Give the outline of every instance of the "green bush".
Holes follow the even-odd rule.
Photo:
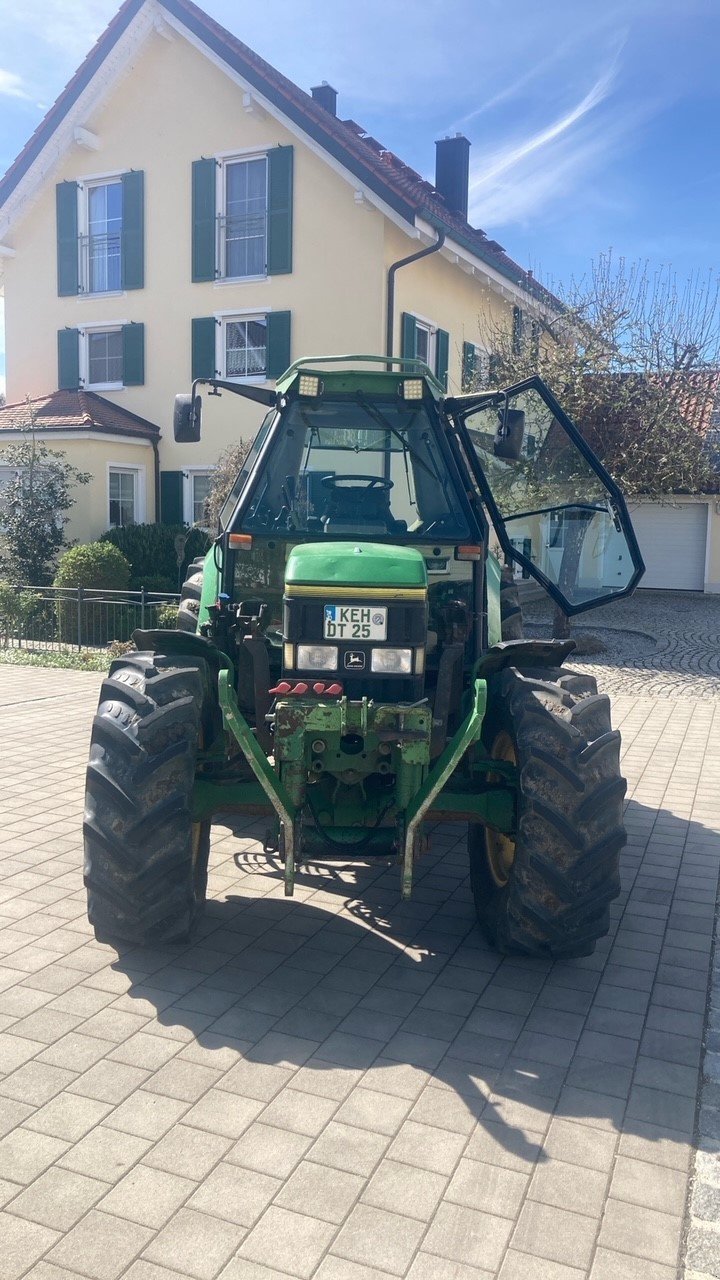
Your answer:
[[[131,588],[136,589],[178,591],[191,561],[206,552],[209,546],[209,539],[202,530],[195,528],[188,529],[183,525],[155,524],[137,524],[121,528],[112,529],[102,535],[101,542],[112,544],[122,552],[131,566]],[[176,543],[181,537],[185,541],[181,549],[181,562],[179,565]],[[169,585],[160,587],[157,583],[162,580]]]
[[[40,618],[42,611],[43,601],[41,596],[28,590],[19,591],[12,584],[0,582],[0,644],[7,646],[10,639],[27,639],[27,633]]]
[[[97,646],[114,639],[127,640],[135,627],[139,625],[139,611],[133,608],[121,597],[116,601],[112,600],[112,592],[129,590],[130,566],[126,558],[118,548],[109,543],[100,541],[72,547],[61,557],[53,584],[57,588],[77,588],[108,593],[108,599],[101,601],[90,599],[82,602],[78,609],[77,599],[58,600],[56,604],[60,640],[73,644],[79,642],[78,625],[82,628],[82,643]]]
[[[160,605],[155,611],[152,626],[158,629],[177,629],[178,621],[178,605],[169,603],[164,605]]]

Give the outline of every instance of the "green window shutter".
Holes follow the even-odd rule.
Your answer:
[[[463,342],[462,359],[462,390],[465,391],[471,388],[476,374],[476,349],[475,344],[466,341]]]
[[[121,269],[122,288],[128,290],[144,288],[144,173],[140,171],[130,171],[122,175],[122,246]]]
[[[540,355],[540,323],[536,320],[531,321],[530,338],[530,348],[532,361],[537,366]]]
[[[290,273],[292,269],[292,217],[293,195],[293,146],[280,146],[268,151],[268,224],[267,271],[269,275]]]
[[[291,311],[278,311],[267,314],[267,378],[274,379],[282,375],[291,363]]]
[[[143,385],[145,380],[144,363],[144,323],[133,323],[122,326],[123,378],[123,385],[128,386]]]
[[[80,383],[79,356],[79,330],[65,328],[58,331],[58,389],[78,390]]]
[[[161,523],[166,524],[183,524],[183,471],[160,471],[160,507]]]
[[[57,282],[58,296],[78,295],[79,287],[78,258],[78,185],[74,182],[63,182],[56,185],[57,266]]]
[[[401,322],[401,355],[403,358],[414,359],[417,353],[416,336],[416,321],[414,316],[409,313],[402,313]]]
[[[522,309],[517,306],[513,306],[512,331],[512,351],[513,355],[517,355],[521,354],[523,341],[524,318]]]
[[[447,383],[449,359],[449,336],[448,332],[438,328],[436,335],[436,365],[435,372],[438,379],[447,391]]]
[[[490,354],[488,358],[488,382],[491,387],[498,385],[500,365],[500,357],[496,354]]]
[[[191,366],[192,378],[212,378],[216,376],[216,332],[217,322],[213,316],[204,318],[193,318],[192,323],[192,355]]]
[[[208,281],[214,280],[216,275],[216,161],[211,158],[198,160],[192,163],[192,270],[191,277],[193,282]]]

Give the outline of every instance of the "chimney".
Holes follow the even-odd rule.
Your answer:
[[[447,137],[436,142],[436,167],[435,188],[444,199],[449,208],[467,218],[468,207],[469,157],[470,141],[463,135],[458,133],[453,137]]]
[[[327,81],[323,81],[320,86],[311,87],[311,95],[314,101],[331,115],[336,116],[337,92]]]

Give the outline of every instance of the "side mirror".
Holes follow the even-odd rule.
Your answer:
[[[508,409],[500,413],[498,427],[495,434],[493,445],[494,456],[507,461],[520,461],[525,425],[525,414],[523,410]]]
[[[179,443],[194,443],[199,441],[201,436],[201,413],[202,401],[200,396],[193,397],[189,394],[178,394],[175,398],[174,405],[173,428],[175,441]]]

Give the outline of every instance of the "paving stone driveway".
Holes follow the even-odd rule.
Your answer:
[[[327,1280],[583,1280],[674,1280],[682,1241],[720,852],[720,703],[619,697],[614,706],[630,785],[622,896],[613,908],[613,933],[589,960],[558,964],[501,959],[486,947],[473,925],[464,841],[452,828],[438,828],[411,904],[399,903],[397,868],[312,866],[300,875],[295,902],[284,901],[277,867],[263,860],[252,823],[236,834],[220,826],[213,841],[210,907],[196,943],[187,948],[115,951],[94,941],[86,924],[80,846],[83,771],[98,676],[0,667],[0,713],[3,727],[0,921],[0,1279],[179,1280],[278,1280],[283,1276]]]

